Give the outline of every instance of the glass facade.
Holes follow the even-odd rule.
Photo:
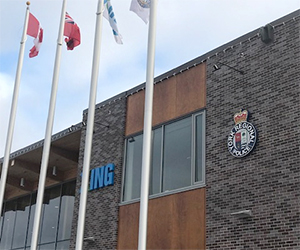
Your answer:
[[[189,187],[196,185],[204,185],[205,179],[205,151],[205,113],[201,112],[159,127],[153,130],[152,139],[152,157],[150,175],[150,181],[149,194],[153,195]],[[125,166],[125,171],[123,183],[123,201],[128,201],[136,199],[140,197],[141,174],[142,160],[142,154],[143,134],[126,139]]]
[[[75,191],[75,181],[72,181],[45,190],[39,237],[39,249],[54,249],[62,250],[69,249],[69,242],[71,234],[71,227],[73,214]],[[2,250],[7,250],[30,249],[36,200],[36,193],[13,200],[9,201],[4,204],[3,214],[1,215],[0,248]]]

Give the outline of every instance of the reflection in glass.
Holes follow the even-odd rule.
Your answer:
[[[39,249],[55,250],[56,241],[60,241],[57,244],[57,249],[68,249],[71,231],[74,203],[75,189],[76,181],[73,181],[45,190],[44,199],[39,237]],[[2,215],[0,218],[0,250],[9,250],[30,249],[35,211],[37,193],[32,193],[32,194],[4,203]],[[60,213],[60,221],[58,218]],[[56,230],[59,226],[59,231]]]
[[[73,182],[64,184],[62,188],[62,195],[61,202],[60,215],[59,222],[58,241],[61,240],[70,239],[71,234],[71,230],[73,214],[74,203],[75,195],[75,185],[76,185],[75,181]]]
[[[152,160],[150,176],[150,187],[149,191],[150,195],[160,193],[161,191],[160,182],[161,184],[161,156],[162,136],[162,128],[160,128],[153,131],[152,153]]]
[[[203,181],[203,148],[204,144],[203,131],[203,117],[202,115],[198,115],[197,117],[196,115],[196,170],[196,175],[195,173],[196,180],[195,180],[196,182]]]
[[[33,229],[34,216],[35,212],[36,203],[37,193],[33,193],[31,196],[31,206],[29,220],[27,234],[26,246],[30,246],[31,242],[32,235]]]
[[[39,246],[39,250],[54,250],[55,248],[55,244],[53,243],[49,243],[51,244],[47,244],[41,245]]]
[[[191,184],[191,121],[191,117],[182,120],[165,126],[164,148],[163,169],[163,191],[173,190],[178,188],[190,186]]]
[[[28,220],[30,208],[30,196],[24,196],[26,197],[19,198],[17,201],[16,217],[13,238],[13,248],[24,247],[25,245],[27,229],[28,224]]]
[[[124,199],[124,201],[135,199],[140,197],[141,174],[142,156],[142,141],[143,137],[144,136],[140,135],[133,138],[128,139],[127,142],[127,146],[126,165],[127,167],[125,173]]]
[[[3,227],[0,245],[0,249],[3,250],[11,249],[13,232],[15,220],[15,215],[16,201],[11,201],[6,203],[3,222]]]
[[[60,200],[60,196],[61,186],[57,186],[57,187],[46,190],[44,196],[44,203],[43,207],[44,207],[43,217],[41,231],[41,236],[40,243],[44,243],[53,242],[56,240],[56,236],[58,219]]]
[[[2,228],[3,218],[3,217],[5,205],[4,203],[2,207],[3,208],[1,213],[0,222],[0,242],[1,240]]]
[[[58,242],[57,245],[56,250],[69,250],[70,241],[68,240],[66,241]]]

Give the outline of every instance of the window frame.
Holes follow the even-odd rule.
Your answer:
[[[156,126],[152,126],[152,140],[154,135],[154,130],[160,128],[162,129],[161,133],[161,145],[160,174],[160,193],[150,195],[150,185],[149,188],[149,199],[151,199],[173,194],[203,187],[206,185],[205,179],[206,159],[205,155],[206,143],[206,111],[205,109],[181,117]],[[164,138],[165,134],[165,126],[176,122],[184,119],[190,117],[191,117],[191,138],[191,146],[192,150],[191,155],[191,182],[190,186],[179,188],[173,190],[169,190],[164,192],[162,191],[163,181],[163,157],[165,142]],[[202,181],[196,181],[196,144],[197,140],[196,135],[196,117],[202,115],[202,177]],[[122,173],[121,198],[120,205],[125,205],[137,202],[141,199],[139,198],[141,197],[130,200],[124,201],[125,182],[127,154],[128,146],[127,141],[131,138],[138,136],[143,135],[143,131],[125,137]],[[152,162],[150,164],[152,167]]]
[[[30,249],[31,241],[31,236],[29,233],[30,228],[29,227],[31,214],[32,206],[36,204],[35,202],[33,205],[33,196],[37,194],[36,191],[28,194],[13,198],[13,199],[6,200],[3,204],[3,214],[2,225],[0,225],[0,242],[1,240],[2,234],[5,216],[5,210],[8,202],[14,202],[15,204],[15,208],[17,208],[17,203],[20,198],[29,197],[30,197],[30,207],[29,212],[27,216],[27,225],[25,235],[25,245],[21,247],[22,248],[18,247],[13,248],[13,239],[15,231],[16,223],[16,215],[17,209],[14,211],[15,215],[13,216],[15,216],[13,224],[13,230],[12,237],[9,250]],[[38,250],[41,246],[51,244],[56,248],[58,243],[61,242],[70,241],[71,238],[62,240],[58,240],[58,233],[60,225],[59,223],[61,211],[61,203],[62,199],[63,187],[64,185],[68,185],[74,182],[75,186],[74,197],[76,196],[76,179],[71,179],[49,187],[45,188],[45,193],[47,189],[48,190],[60,187],[59,206],[58,217],[56,221],[56,225],[55,240],[50,242],[40,243],[39,241],[37,248]],[[41,226],[39,232],[39,240],[41,237],[42,224],[43,222],[41,221]],[[41,218],[42,221],[43,220],[44,212],[43,210],[43,214]],[[74,201],[74,207],[75,205],[75,199]],[[34,212],[33,214],[33,219],[34,217]],[[75,215],[73,214],[72,218]],[[44,203],[43,201],[43,205],[44,207]]]

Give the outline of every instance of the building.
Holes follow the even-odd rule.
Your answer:
[[[299,10],[249,33],[155,78],[153,117],[153,144],[148,223],[147,249],[274,249],[295,250],[300,248],[299,190],[300,186],[300,85],[300,38],[299,34],[300,14]],[[144,83],[96,105],[90,177],[90,187],[86,216],[84,249],[137,249],[142,139],[144,102]],[[40,249],[74,249],[80,190],[86,127],[87,109],[81,122],[53,136],[43,209],[40,239]],[[43,141],[39,141],[12,154],[6,188],[4,209],[1,215],[1,234],[0,249],[29,249],[37,186]],[[237,116],[235,125],[234,115],[241,110],[245,111]]]

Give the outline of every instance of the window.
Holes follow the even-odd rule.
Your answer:
[[[73,181],[44,190],[45,191],[39,238],[39,245],[38,249],[42,250],[43,249],[68,249],[69,247],[74,204],[75,190],[75,181]],[[30,249],[36,202],[36,193],[32,193],[32,194],[13,200],[4,203],[4,207],[0,222],[0,249],[9,250]]]
[[[127,173],[125,177],[125,183],[127,184],[124,190],[124,199],[127,200],[131,200],[137,198],[139,198],[140,194],[140,181],[141,175],[142,153],[142,136],[138,136],[133,138],[129,138],[127,141],[127,153],[126,162],[127,170],[126,168]]]
[[[150,174],[150,184],[149,191],[150,195],[156,195],[158,194],[190,187],[194,185],[203,185],[205,176],[205,160],[204,156],[205,142],[205,113],[202,112],[161,126],[153,130],[152,137],[152,158]],[[143,134],[131,137],[126,140],[124,176],[123,181],[123,201],[128,201],[136,199],[140,197],[142,157]]]
[[[1,240],[2,230],[3,219],[4,209],[5,207],[3,203],[3,207],[1,208],[3,208],[1,213],[0,222],[0,238]]]
[[[189,186],[191,185],[191,136],[191,128],[192,126],[190,117],[185,119],[165,126],[164,143],[163,164],[163,192]]]
[[[40,243],[47,243],[55,241],[57,228],[59,211],[60,203],[60,196],[61,186],[57,186],[57,187],[51,189],[45,190],[44,198],[43,211],[43,217],[40,236]]]
[[[30,209],[30,196],[24,196],[26,197],[19,198],[16,203],[16,215],[14,231],[13,238],[13,246],[11,247],[15,248],[24,247],[26,239],[26,235],[28,222],[28,217]]]
[[[59,228],[58,233],[57,240],[63,240],[70,239],[71,235],[71,230],[73,214],[74,207],[75,193],[75,182],[72,183],[64,184],[62,188],[61,206],[60,211]]]
[[[15,222],[15,201],[10,201],[5,204],[5,209],[3,222],[3,226],[1,238],[0,249],[6,250],[7,249],[11,249],[12,243],[12,239]]]

